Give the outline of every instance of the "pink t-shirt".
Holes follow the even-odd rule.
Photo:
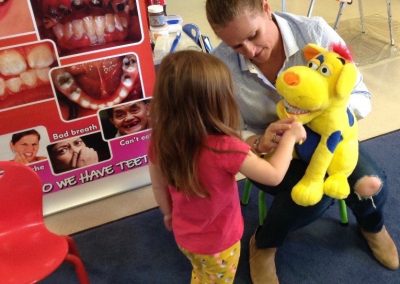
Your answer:
[[[240,200],[235,176],[238,172],[250,148],[246,143],[237,138],[224,135],[210,135],[207,139],[208,146],[220,150],[227,150],[223,153],[206,149],[202,150],[199,156],[199,178],[210,194],[208,198],[193,197],[189,197],[179,192],[173,187],[169,187],[172,200],[172,222],[173,231],[177,244],[182,247],[191,252],[201,254],[213,254],[225,250],[241,239],[244,227],[240,204]]]

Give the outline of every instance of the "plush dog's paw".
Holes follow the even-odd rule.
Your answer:
[[[291,195],[292,198],[295,203],[301,206],[310,206],[314,205],[319,202],[322,198],[323,194],[323,182],[321,181],[306,182],[302,179],[299,183],[294,186],[292,190]]]
[[[348,183],[347,176],[341,173],[340,173],[329,176],[324,183],[324,193],[329,196],[336,199],[345,199],[350,193],[350,188]]]

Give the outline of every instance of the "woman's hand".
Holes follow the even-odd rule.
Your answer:
[[[14,161],[22,164],[28,164],[29,162],[26,158],[23,153],[17,152],[15,152],[15,154]]]
[[[286,118],[288,119],[284,119],[276,121],[270,124],[266,129],[260,140],[257,151],[260,153],[269,153],[273,152],[279,143],[284,132],[290,129],[292,124],[292,123],[296,122],[294,118]]]
[[[79,152],[79,153],[74,152],[71,164],[72,168],[78,168],[97,163],[99,161],[97,152],[92,148],[87,147],[83,147]]]

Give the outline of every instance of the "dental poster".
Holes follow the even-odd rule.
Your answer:
[[[0,160],[12,160],[28,165],[42,178],[44,194],[52,193],[128,171],[132,171],[147,164],[147,150],[150,133],[149,124],[149,104],[155,75],[144,2],[139,0],[0,0]]]

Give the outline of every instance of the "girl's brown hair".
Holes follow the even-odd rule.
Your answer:
[[[206,137],[210,134],[219,135],[227,135],[239,137],[238,131],[240,124],[240,119],[237,106],[234,99],[232,78],[228,69],[224,63],[214,56],[196,51],[186,50],[167,55],[162,61],[158,70],[151,107],[151,115],[152,133],[150,150],[154,157],[155,162],[160,168],[163,175],[168,183],[188,195],[208,196],[207,190],[202,187],[197,175],[197,161],[201,148],[205,146]]]

